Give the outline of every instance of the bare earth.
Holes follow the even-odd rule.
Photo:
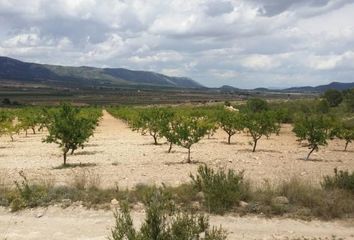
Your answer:
[[[69,163],[94,163],[98,165],[85,168],[65,169],[56,170],[52,168],[62,164],[62,159],[59,148],[54,144],[42,143],[45,132],[34,135],[30,133],[27,138],[22,134],[16,137],[13,143],[6,137],[0,137],[0,172],[10,182],[19,178],[18,172],[23,170],[27,177],[34,180],[49,179],[58,184],[67,184],[76,172],[89,171],[100,176],[102,188],[117,184],[121,187],[133,188],[137,183],[154,184],[165,183],[171,185],[177,185],[183,182],[189,181],[189,174],[196,171],[198,164],[179,164],[187,158],[187,150],[175,146],[171,154],[167,153],[168,145],[162,141],[161,145],[156,146],[152,144],[152,138],[132,131],[124,122],[116,119],[104,111],[104,116],[94,136],[83,150],[79,150],[67,159]],[[266,179],[277,182],[296,176],[318,184],[323,175],[332,174],[334,168],[354,170],[354,145],[349,145],[347,152],[343,152],[344,142],[336,140],[331,141],[327,147],[321,148],[319,152],[312,155],[312,161],[303,161],[309,149],[300,146],[291,132],[291,126],[284,125],[279,136],[272,136],[268,139],[262,138],[255,153],[251,153],[250,137],[244,134],[235,135],[232,139],[233,145],[226,145],[227,136],[224,132],[219,131],[209,139],[205,139],[192,147],[192,161],[206,163],[211,166],[241,170],[245,170],[246,177],[257,183],[261,183]],[[0,209],[0,239],[3,240],[1,233],[5,232],[8,240],[17,239],[104,239],[113,223],[112,212],[94,211],[70,208],[63,210],[51,206],[42,218],[35,218],[36,213],[26,210],[18,214],[10,214],[4,209]],[[256,217],[229,217],[212,217],[212,224],[222,224],[230,233],[230,239],[266,239],[281,238],[285,236],[330,236],[334,234],[340,237],[354,238],[354,223],[326,222],[305,222],[286,219],[274,219],[268,220]],[[142,213],[137,212],[133,215],[140,220]],[[43,211],[40,209],[32,211]]]

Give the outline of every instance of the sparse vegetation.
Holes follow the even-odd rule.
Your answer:
[[[217,240],[223,240],[227,237],[226,233],[222,228],[210,227],[208,218],[203,215],[195,215],[187,213],[177,209],[175,205],[163,189],[157,189],[157,188],[147,195],[144,202],[145,206],[146,217],[139,230],[138,231],[134,228],[133,223],[128,206],[126,203],[121,204],[121,211],[115,213],[116,224],[112,231],[110,239],[113,240],[120,240],[127,239],[131,240],[148,239],[194,239]]]

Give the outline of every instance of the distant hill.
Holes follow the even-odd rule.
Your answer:
[[[301,87],[296,87],[284,89],[284,91],[297,92],[323,92],[330,89],[343,90],[354,88],[354,82],[350,83],[344,83],[336,82],[332,82],[332,83],[325,85],[321,85],[313,87],[309,86]]]
[[[42,64],[29,63],[6,57],[0,57],[0,82],[5,81],[9,82],[14,81],[27,84],[38,84],[52,86],[94,87],[99,86],[119,86],[123,85],[140,86],[152,86],[186,88],[200,88],[204,86],[191,79],[184,77],[172,77],[153,72],[145,71],[135,71],[122,68],[112,68],[78,67],[63,66]]]
[[[248,90],[236,88],[228,85],[224,85],[218,89],[221,91],[226,92],[236,92],[240,91],[253,92],[280,92],[307,93],[321,93],[327,91],[325,90],[333,89],[340,90],[340,91],[348,89],[354,88],[354,82],[352,83],[347,83],[333,82],[327,85],[323,85],[312,87],[313,86],[295,87],[283,89],[278,89],[258,88]]]

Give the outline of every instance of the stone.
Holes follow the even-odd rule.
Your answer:
[[[193,201],[191,205],[194,210],[199,210],[201,207],[199,202],[195,201],[194,203]]]
[[[272,203],[276,205],[285,205],[289,204],[289,201],[287,197],[283,196],[280,196],[276,197],[272,199]]]
[[[241,201],[240,200],[239,205],[240,207],[244,208],[248,207],[249,204],[247,202]]]
[[[196,197],[200,200],[204,200],[205,198],[205,196],[203,192],[198,192],[196,195]]]
[[[70,206],[72,203],[73,202],[69,199],[62,199],[61,204],[61,206],[65,208]]]
[[[119,204],[118,200],[114,199],[112,199],[111,202],[111,204],[115,206],[119,205]]]

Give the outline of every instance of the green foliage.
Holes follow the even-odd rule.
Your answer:
[[[25,131],[27,137],[27,132],[30,128],[32,130],[33,134],[36,134],[36,128],[41,122],[41,118],[40,114],[41,114],[40,110],[36,108],[25,108],[20,110],[18,117],[18,121],[20,122],[21,129]]]
[[[112,230],[110,240],[148,240],[152,239],[157,240],[191,240],[195,239],[214,240],[222,240],[226,239],[226,232],[221,228],[214,228],[210,229],[208,218],[202,215],[194,215],[176,210],[175,206],[166,195],[162,189],[156,189],[147,196],[145,204],[146,217],[142,225],[138,231],[134,228],[132,219],[130,215],[129,209],[126,203],[121,204],[121,211],[115,213],[116,225]]]
[[[293,131],[297,136],[299,141],[303,141],[306,140],[308,148],[311,149],[305,160],[308,160],[312,152],[319,149],[319,146],[327,145],[327,141],[331,135],[331,122],[322,115],[318,116],[319,115],[310,115],[312,116],[307,116],[300,118],[295,122],[294,126]]]
[[[350,143],[353,141],[354,141],[354,124],[351,124],[353,123],[347,121],[346,123],[345,121],[334,127],[334,128],[331,135],[340,139],[345,141],[345,144],[344,151],[346,151],[349,144]]]
[[[180,117],[176,119],[175,118],[175,122],[174,131],[177,137],[176,144],[187,149],[188,149],[188,155],[187,162],[190,163],[191,161],[190,154],[190,150],[193,144],[197,143],[198,142],[207,134],[209,129],[210,129],[210,126],[208,121],[202,118],[192,117]]]
[[[224,213],[232,208],[240,202],[238,201],[245,199],[247,195],[248,185],[244,180],[243,175],[243,171],[238,173],[230,169],[227,173],[221,170],[216,171],[206,166],[200,166],[196,176],[191,175],[192,183],[197,190],[203,192],[205,196],[205,200],[204,204],[208,211],[214,213]]]
[[[23,172],[21,172],[23,171],[19,172],[20,176],[23,180],[20,182],[15,181],[15,183],[17,190],[16,195],[15,193],[11,200],[10,198],[12,212],[13,211],[17,211],[23,208],[28,207],[32,208],[35,207],[42,205],[45,200],[47,196],[48,190],[48,186],[34,184],[30,184],[27,178]]]
[[[63,154],[64,161],[64,165],[66,165],[66,160],[68,151],[71,150],[73,154],[73,152],[80,147],[82,148],[84,147],[84,143],[88,141],[89,137],[92,136],[98,120],[93,120],[81,113],[79,108],[75,108],[69,104],[65,103],[60,105],[59,111],[54,112],[51,118],[49,125],[47,126],[49,134],[44,140],[45,142],[50,143],[57,143],[62,150]]]
[[[6,110],[1,110],[0,113],[0,136],[3,135],[9,135],[12,141],[14,140],[13,137],[14,134],[19,133],[20,129],[21,128],[19,124],[14,122],[15,117],[14,113]]]
[[[343,101],[343,97],[341,92],[337,90],[333,89],[329,89],[331,90],[327,90],[324,94],[324,97],[328,103],[330,107],[336,107]]]
[[[268,111],[264,111],[262,112],[250,113],[244,114],[243,118],[244,125],[248,133],[252,136],[253,142],[253,150],[251,151],[255,152],[257,144],[259,139],[263,136],[269,137],[270,135],[274,133],[278,134],[280,129],[280,125],[275,113],[275,112]]]
[[[354,171],[350,173],[347,170],[345,171],[340,170],[339,172],[337,168],[335,168],[334,171],[334,176],[325,176],[322,183],[322,187],[326,189],[342,189],[350,191],[354,194]]]
[[[140,111],[137,119],[134,120],[136,120],[133,124],[133,130],[139,131],[145,134],[147,133],[154,138],[154,144],[157,145],[158,141],[157,140],[163,136],[162,130],[163,131],[163,127],[166,127],[166,123],[167,125],[171,117],[171,113],[165,109],[153,107],[154,108],[148,108],[143,111]]]
[[[240,113],[227,110],[223,109],[218,113],[218,117],[217,117],[220,128],[225,131],[228,135],[228,144],[232,143],[231,142],[231,137],[237,133],[243,130],[244,126],[241,115]]]
[[[269,107],[267,101],[264,100],[259,98],[252,98],[254,99],[249,99],[246,104],[247,108],[247,110],[254,113],[256,112],[260,112],[269,110]]]
[[[354,88],[350,89],[349,89],[343,92],[344,97],[344,101],[347,109],[349,112],[354,113]]]

